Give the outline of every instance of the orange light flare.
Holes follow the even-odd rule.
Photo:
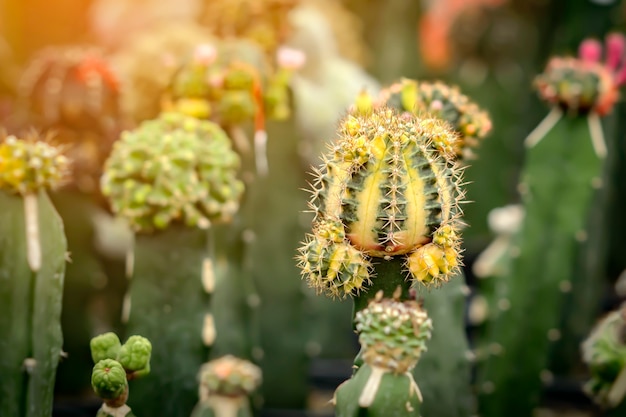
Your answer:
[[[450,67],[454,52],[450,40],[450,33],[453,25],[459,15],[469,10],[476,9],[483,7],[500,7],[507,3],[508,0],[430,0],[425,11],[420,18],[417,27],[417,33],[419,50],[425,64],[429,69],[437,71],[444,71]]]

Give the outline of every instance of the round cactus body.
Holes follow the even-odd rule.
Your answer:
[[[452,143],[457,135],[440,124],[433,130],[433,124],[408,114],[401,115],[389,108],[376,108],[370,115],[348,116],[341,126],[341,137],[321,167],[310,205],[316,214],[314,230],[301,250],[300,265],[310,284],[333,295],[337,295],[339,286],[358,288],[360,283],[367,279],[368,256],[388,258],[400,255],[409,255],[409,271],[413,278],[425,283],[447,280],[458,265],[460,239],[456,231],[459,198],[459,175],[451,159],[436,148],[436,142]],[[331,268],[331,260],[335,260],[344,276],[356,277],[355,285],[336,280],[335,274],[336,268]],[[430,257],[443,266],[436,269],[430,266],[429,261],[419,261]],[[350,245],[355,251],[341,249],[344,245]]]
[[[69,168],[69,160],[62,154],[60,149],[40,140],[34,134],[24,139],[20,139],[14,136],[0,136],[0,188],[8,190],[15,193],[26,194],[38,191],[42,189],[54,189],[61,185],[64,181]]]
[[[145,337],[134,335],[129,338],[119,350],[118,359],[126,371],[130,373],[139,371],[144,372],[149,372],[152,347],[151,342]]]
[[[90,346],[92,358],[95,363],[105,359],[117,359],[121,346],[122,346],[119,338],[114,332],[108,332],[101,335],[99,335],[91,339]]]
[[[111,359],[100,360],[94,367],[91,380],[92,386],[97,395],[106,400],[114,400],[123,395],[127,390],[128,385],[126,376],[126,372],[120,363]]]
[[[432,324],[426,313],[416,301],[406,301],[402,302],[389,299],[371,301],[368,307],[358,312],[355,318],[356,328],[363,351],[362,357],[365,363],[398,374],[404,373],[412,369],[417,363],[421,355],[426,349],[426,343],[431,337]]]
[[[229,354],[218,359],[213,360],[203,365],[200,374],[200,389],[202,399],[213,395],[233,397],[238,396],[247,396],[257,389],[261,382],[261,369],[247,360],[239,359]]]
[[[209,226],[211,221],[225,221],[231,219],[238,208],[243,189],[243,183],[235,177],[240,164],[239,156],[232,150],[229,139],[220,127],[213,123],[174,113],[164,113],[157,119],[142,123],[136,130],[124,132],[106,163],[101,185],[104,195],[109,197],[114,212],[128,219],[132,227],[138,231],[151,231],[155,229],[163,229],[173,222],[182,222],[189,226],[205,228]]]

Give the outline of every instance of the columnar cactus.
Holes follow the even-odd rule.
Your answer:
[[[489,324],[487,339],[483,344],[490,354],[479,369],[480,411],[483,416],[498,416],[504,413],[527,416],[538,403],[542,387],[551,381],[552,373],[548,370],[550,346],[568,333],[574,334],[569,343],[577,344],[584,335],[580,333],[599,308],[597,275],[602,269],[602,256],[598,253],[585,255],[585,251],[600,251],[593,242],[600,242],[604,233],[602,197],[606,174],[608,147],[604,140],[600,118],[608,113],[616,98],[618,86],[623,82],[624,69],[617,68],[623,61],[625,41],[621,35],[611,35],[607,37],[606,62],[601,64],[602,48],[600,42],[589,40],[582,43],[579,58],[553,58],[535,82],[540,94],[552,107],[550,114],[526,139],[527,157],[519,189],[523,200],[525,215],[519,234],[514,238],[518,245],[510,255],[509,275],[497,278],[503,281],[498,302],[499,310],[495,321]],[[561,327],[561,320],[566,302],[572,303],[575,323]],[[558,166],[569,175],[555,175],[553,168]],[[520,405],[511,410],[512,401]],[[514,364],[524,363],[523,368]]]
[[[0,415],[49,417],[52,411],[53,391],[56,371],[62,352],[62,338],[60,320],[67,246],[62,222],[49,199],[47,191],[60,185],[68,171],[68,161],[60,149],[32,135],[23,139],[4,135],[0,139],[0,205],[2,214],[0,221],[0,303],[3,312],[0,316],[0,349],[3,353],[0,360]]]
[[[369,328],[368,313],[360,314],[373,296],[406,300],[411,298],[410,287],[435,289],[449,280],[458,271],[460,262],[460,210],[458,206],[463,194],[452,145],[459,138],[443,121],[419,118],[407,112],[401,113],[384,106],[374,106],[365,111],[349,115],[340,125],[340,137],[318,171],[310,206],[315,215],[312,234],[308,236],[300,250],[299,265],[310,286],[332,297],[355,296],[356,330]],[[384,376],[395,388],[388,390],[383,405],[373,400],[377,383],[381,381],[380,361],[383,357],[367,351],[365,346],[355,363],[360,366],[352,379],[339,388],[337,395],[338,412],[346,416],[356,415],[361,408],[368,408],[368,414],[377,415],[391,409],[395,415],[412,415],[420,404],[412,377],[407,373],[417,363],[416,352],[423,347],[424,337],[414,334],[417,339],[403,338],[405,346],[420,346],[404,355],[399,353],[392,362],[397,362],[401,377],[392,374]],[[409,310],[424,320],[415,303],[409,303],[400,308]],[[398,341],[385,340],[388,352],[392,352]],[[366,345],[372,340],[365,330],[360,341]],[[356,403],[361,390],[369,400]],[[386,309],[384,302],[382,307],[372,307],[377,313]],[[398,333],[389,328],[389,339]]]
[[[150,363],[152,348],[151,341],[141,336],[132,336],[122,345],[116,333],[109,332],[98,336],[91,340],[90,345],[92,358],[95,364],[92,371],[91,383],[93,389],[98,396],[103,399],[103,403],[96,417],[135,417],[130,408],[126,404],[129,396],[128,381],[147,375],[150,371]]]
[[[358,312],[355,318],[356,328],[362,348],[361,356],[364,363],[352,378],[338,387],[333,400],[336,406],[337,416],[348,417],[364,415],[371,416],[389,416],[416,415],[422,400],[421,393],[411,374],[421,355],[426,349],[426,342],[430,339],[432,324],[426,313],[416,301],[401,301],[394,299],[383,299],[380,291],[376,298],[369,303],[368,307]]]
[[[116,214],[126,219],[136,234],[134,250],[128,257],[128,272],[132,279],[125,306],[125,318],[130,332],[139,333],[161,341],[154,348],[153,357],[159,366],[153,370],[153,377],[139,382],[136,387],[137,396],[131,399],[131,405],[148,413],[187,417],[197,400],[194,373],[207,358],[208,350],[215,338],[214,320],[209,310],[208,302],[215,285],[213,262],[207,250],[207,230],[213,223],[229,221],[238,208],[244,185],[236,177],[240,161],[224,132],[216,124],[175,113],[164,113],[157,119],[144,122],[136,130],[125,132],[116,144],[108,161],[102,181],[102,192],[111,199],[111,207]],[[167,392],[168,396],[153,398],[153,392]]]
[[[232,416],[251,417],[252,413],[248,397],[257,390],[261,382],[261,369],[250,362],[231,355],[226,355],[203,365],[199,374],[200,384],[199,392],[200,400],[191,417],[228,417]]]

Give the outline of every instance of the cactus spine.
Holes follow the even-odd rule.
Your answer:
[[[125,218],[136,232],[134,254],[130,257],[131,284],[126,306],[129,332],[142,334],[160,342],[154,346],[152,355],[156,364],[152,377],[136,383],[136,396],[130,399],[130,404],[148,414],[166,414],[172,416],[188,416],[197,400],[196,372],[207,359],[209,349],[215,338],[214,320],[209,310],[209,300],[213,287],[214,274],[207,249],[207,230],[213,222],[230,220],[237,210],[244,185],[235,178],[240,159],[232,150],[228,138],[218,125],[179,114],[164,113],[157,119],[142,123],[136,130],[124,133],[108,160],[102,182],[103,193],[110,198],[113,211]],[[167,393],[155,400],[153,392]]]
[[[92,371],[91,384],[97,395],[103,399],[103,403],[96,417],[135,417],[131,409],[126,404],[129,394],[128,381],[145,376],[150,373],[150,363],[152,346],[149,340],[141,336],[133,335],[122,345],[117,335],[110,332],[94,337],[90,343],[91,355],[95,365]]]
[[[607,151],[599,118],[609,112],[617,96],[617,87],[623,81],[620,73],[615,72],[623,54],[623,46],[616,49],[609,45],[606,64],[599,63],[602,53],[601,44],[584,42],[578,58],[553,58],[536,82],[540,95],[553,106],[551,113],[526,140],[527,156],[520,187],[525,211],[525,216],[518,237],[518,252],[510,262],[510,274],[498,278],[506,283],[500,286],[500,311],[488,330],[489,349],[491,353],[479,370],[480,410],[483,416],[495,416],[503,413],[527,416],[538,403],[542,385],[550,382],[552,374],[547,368],[550,345],[561,337],[560,323],[565,296],[570,291],[588,291],[589,284],[571,281],[575,271],[575,262],[580,255],[580,245],[600,230],[586,229],[598,190],[601,186]],[[563,175],[554,175],[553,166],[560,166]],[[519,405],[511,410],[510,404],[514,401]],[[583,281],[594,280],[593,275]]]
[[[58,149],[42,141],[35,136],[21,140],[11,135],[0,140],[0,204],[3,214],[0,220],[0,297],[3,313],[0,319],[0,330],[3,336],[0,341],[0,349],[3,353],[0,362],[0,414],[14,416],[50,416],[52,411],[53,391],[56,371],[62,352],[62,337],[60,320],[67,247],[62,223],[49,198],[46,191],[59,185],[68,169],[67,161]]]
[[[312,234],[308,236],[300,250],[299,265],[310,286],[333,297],[354,296],[357,330],[370,325],[358,325],[359,311],[365,311],[371,299],[393,298],[397,301],[411,299],[410,285],[414,284],[434,288],[448,281],[458,270],[460,251],[459,221],[460,177],[450,151],[458,136],[441,122],[431,119],[420,119],[407,113],[402,115],[388,107],[382,106],[360,114],[349,116],[341,123],[339,141],[333,146],[318,173],[310,206],[316,215]],[[356,399],[370,396],[377,392],[376,385],[383,378],[380,369],[367,363],[369,356],[365,345],[355,364],[365,361],[352,378],[337,390],[337,415],[348,416],[355,415],[365,408],[370,416],[383,412],[374,400],[355,403]],[[406,374],[418,363],[416,359],[401,372],[402,376],[385,377],[395,388],[387,390],[385,407],[392,407],[396,415],[415,415],[419,407],[411,377]],[[413,338],[422,339],[424,335],[416,326]],[[368,338],[363,334],[362,344]],[[409,310],[417,311],[415,305]]]

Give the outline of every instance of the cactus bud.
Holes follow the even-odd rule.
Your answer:
[[[365,363],[398,374],[404,373],[412,369],[417,363],[421,355],[426,349],[426,343],[431,337],[432,324],[426,313],[416,301],[408,301],[402,302],[389,299],[371,301],[368,307],[358,312],[355,318],[356,328],[363,351],[363,359]]]
[[[106,400],[114,400],[121,396],[126,392],[128,385],[125,370],[119,362],[111,359],[106,359],[98,362],[93,368],[91,382],[93,388],[97,395]]]
[[[91,354],[94,364],[105,359],[117,359],[121,347],[121,343],[117,335],[112,332],[108,332],[91,339],[90,344]]]
[[[200,383],[201,397],[205,398],[211,395],[227,396],[231,397],[238,396],[246,396],[250,394],[258,388],[261,382],[261,372],[260,368],[248,361],[237,358],[231,355],[227,355],[204,364],[200,372]]]
[[[144,337],[135,335],[130,337],[121,347],[119,351],[118,360],[127,372],[131,374],[137,372],[144,374],[149,373],[150,367],[150,359],[152,350],[152,346],[149,340]]]
[[[179,114],[164,113],[157,119],[142,123],[136,130],[124,132],[121,139],[116,143],[113,151],[105,166],[105,173],[101,182],[103,194],[109,198],[114,212],[128,219],[131,226],[138,231],[150,231],[167,227],[171,222],[184,222],[187,226],[205,228],[214,220],[229,220],[237,210],[243,190],[243,183],[235,178],[240,162],[238,155],[232,150],[229,139],[220,127],[212,122],[199,120]]]
[[[302,272],[312,285],[336,296],[340,287],[357,289],[369,278],[367,256],[388,258],[400,255],[411,256],[437,237],[439,243],[432,243],[443,252],[437,255],[433,249],[426,249],[439,266],[436,272],[439,281],[448,279],[458,266],[460,236],[456,232],[456,216],[459,211],[459,175],[450,158],[436,149],[437,143],[452,143],[457,135],[443,124],[418,118],[407,113],[400,115],[390,108],[375,108],[370,115],[349,116],[340,127],[341,137],[327,157],[319,173],[310,205],[317,215],[313,236],[304,243],[300,256]],[[426,284],[431,282],[422,278],[424,273],[436,273],[430,262],[409,263],[409,271],[414,279]]]
[[[22,194],[27,194],[43,189],[53,189],[59,187],[65,179],[69,166],[67,158],[61,154],[61,150],[39,139],[34,133],[24,139],[19,139],[14,136],[0,135],[0,188]]]

